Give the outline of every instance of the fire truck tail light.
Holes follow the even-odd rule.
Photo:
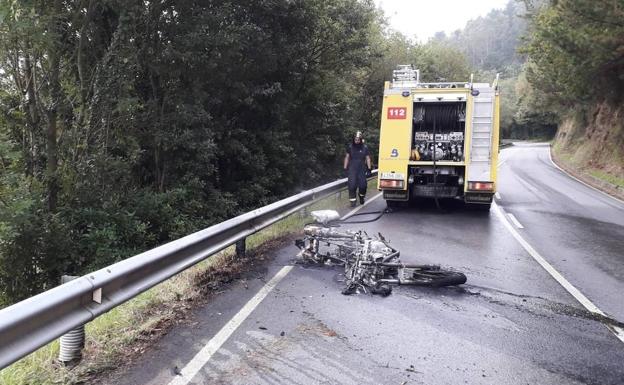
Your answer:
[[[404,181],[402,180],[397,180],[381,179],[380,182],[380,188],[391,188],[402,189],[404,185]]]
[[[494,187],[493,182],[468,182],[468,190],[483,191],[492,191]]]

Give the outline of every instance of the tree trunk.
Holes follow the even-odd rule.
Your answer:
[[[52,69],[51,70],[50,79],[52,102],[47,114],[48,118],[47,133],[46,137],[47,141],[47,163],[46,170],[48,185],[48,208],[50,212],[55,212],[57,205],[58,179],[57,176],[58,161],[57,154],[57,107],[59,100],[59,83],[58,74],[59,70],[58,65],[59,61],[58,56],[52,53],[51,58]]]
[[[58,108],[61,102],[61,92],[59,76],[60,74],[60,48],[56,42],[51,45],[48,53],[50,66],[49,71],[49,76],[50,104],[47,113],[48,118],[46,139],[47,159],[46,169],[48,198],[48,210],[53,214],[56,210],[57,206],[58,184],[58,177],[57,173],[58,165],[57,142]],[[53,34],[57,39],[61,40],[60,20],[56,19],[52,21],[52,28]],[[60,12],[60,1],[55,1],[54,16],[57,17]]]
[[[91,20],[93,14],[94,4],[93,0],[89,0],[86,9],[85,15],[82,21],[82,25],[80,29],[80,35],[77,46],[76,53],[76,65],[79,79],[80,97],[80,103],[76,127],[77,129],[81,129],[85,120],[86,112],[88,108],[87,104],[88,96],[91,87],[88,83],[91,81],[86,74],[87,70],[84,56],[87,49],[87,33]]]
[[[19,58],[16,59],[14,74],[15,82],[19,89],[25,99],[23,103],[24,107],[26,126],[23,131],[23,152],[25,156],[25,173],[28,177],[34,175],[35,159],[36,158],[34,137],[40,122],[38,110],[35,79],[35,75],[30,55],[28,52],[25,52],[22,64],[18,64]],[[20,69],[23,70],[23,77],[22,77]]]

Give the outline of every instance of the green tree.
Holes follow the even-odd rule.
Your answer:
[[[2,171],[0,178],[0,294],[5,303],[21,299],[57,284],[61,273],[81,274],[161,244],[337,175],[343,144],[351,129],[369,127],[371,117],[362,113],[363,87],[379,52],[373,40],[379,38],[379,15],[371,0],[256,1],[198,0],[158,1],[81,0],[76,2],[21,0],[5,0],[0,3],[0,144]]]
[[[617,103],[623,97],[624,79],[621,75],[624,70],[624,51],[622,47],[622,39],[624,35],[624,4],[618,0],[602,0],[598,1],[580,0],[559,0],[535,9],[532,21],[532,28],[525,50],[532,65],[528,68],[527,77],[533,86],[544,93],[546,102],[569,108],[580,102],[590,103],[598,99],[607,99]]]

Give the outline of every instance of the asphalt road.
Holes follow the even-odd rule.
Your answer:
[[[401,253],[401,259],[408,263],[437,263],[465,272],[469,281],[463,287],[434,289],[399,287],[388,298],[366,295],[342,296],[338,270],[292,266],[297,249],[291,245],[275,251],[275,260],[260,277],[236,284],[193,315],[194,323],[174,329],[134,365],[115,374],[110,383],[127,384],[591,384],[624,384],[624,341],[604,325],[609,322],[594,316],[555,278],[557,274],[614,322],[624,321],[624,204],[572,180],[552,165],[546,145],[519,145],[501,151],[498,204],[488,213],[473,212],[448,203],[441,212],[432,205],[419,205],[389,213],[376,222],[348,227],[382,232]],[[362,211],[377,211],[386,208],[382,198],[371,201]],[[527,246],[547,263],[555,273],[549,272],[527,250]],[[267,291],[267,281],[276,286]]]

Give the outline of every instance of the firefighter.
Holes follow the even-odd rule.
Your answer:
[[[366,177],[370,176],[371,166],[371,158],[368,148],[364,143],[361,132],[357,131],[353,137],[352,142],[348,148],[344,160],[344,169],[348,176],[348,188],[351,207],[355,207],[357,203],[356,190],[359,196],[360,203],[364,205],[367,187],[367,181]]]

